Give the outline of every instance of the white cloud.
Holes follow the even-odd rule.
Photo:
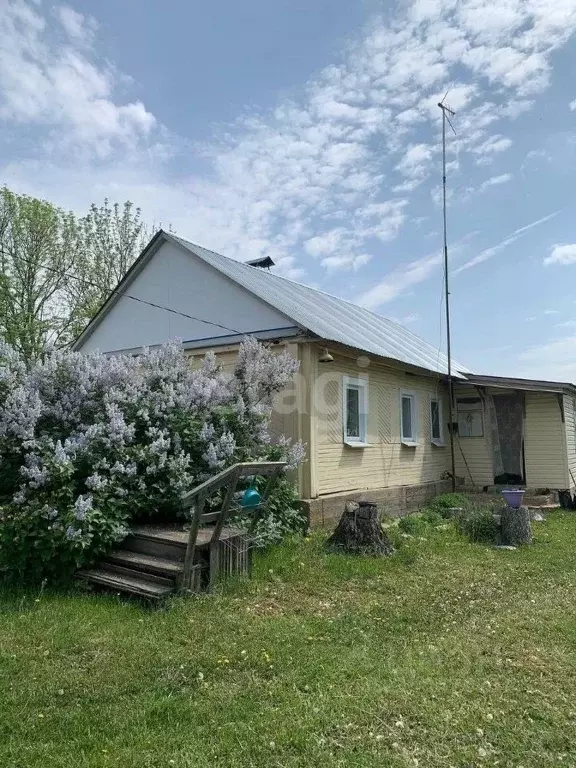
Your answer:
[[[351,268],[356,270],[370,261],[372,257],[370,254],[362,254],[362,253],[356,256],[351,255],[349,256],[333,256],[327,257],[322,260],[322,265],[329,271],[335,271],[349,269]]]
[[[92,41],[93,36],[97,29],[97,22],[91,17],[86,17],[69,6],[63,5],[55,8],[56,15],[69,37],[81,42],[88,43]]]
[[[518,354],[514,364],[515,375],[530,378],[568,382],[576,382],[576,336],[570,336],[552,340],[547,343],[530,347]]]
[[[565,265],[576,263],[576,243],[571,244],[557,244],[552,247],[550,255],[543,260],[544,265],[556,264]]]
[[[569,108],[571,111],[575,111],[576,109],[576,99],[575,99],[569,103]]]
[[[420,315],[417,313],[410,313],[406,315],[399,317],[389,317],[389,319],[401,325],[408,325],[412,324],[416,322],[420,319]]]
[[[545,309],[544,308],[543,313],[545,316],[551,316],[560,314],[560,312],[559,310],[551,309]]]
[[[548,221],[557,215],[559,211],[554,212],[534,221],[515,230],[509,235],[497,244],[489,248],[485,249],[455,270],[453,274],[457,274],[480,264],[488,260],[502,251],[521,237],[523,233],[532,229]]]
[[[401,4],[396,14],[373,18],[347,47],[340,63],[326,68],[268,113],[250,114],[202,149],[203,173],[189,170],[190,147],[184,139],[169,135],[141,101],[120,97],[126,78],[97,54],[97,23],[66,5],[53,9],[39,1],[5,0],[0,5],[0,121],[3,135],[30,127],[43,130],[43,145],[22,148],[12,162],[1,167],[3,179],[16,188],[83,210],[92,199],[129,198],[140,204],[148,218],[169,223],[184,235],[238,259],[269,253],[287,275],[301,275],[304,263],[296,257],[315,258],[328,269],[356,269],[378,250],[377,241],[392,241],[406,224],[409,193],[428,181],[438,164],[439,99],[449,87],[448,101],[456,111],[458,136],[449,142],[450,162],[485,162],[512,145],[499,124],[530,109],[537,94],[547,88],[551,55],[567,42],[576,26],[576,1],[524,0],[488,5],[480,0],[418,0]],[[435,265],[419,261],[391,273],[392,293],[421,280]],[[164,160],[178,155],[180,171]]]
[[[511,147],[513,142],[510,138],[505,137],[498,135],[490,137],[485,141],[472,149],[472,152],[479,156],[476,162],[480,165],[486,165],[492,163],[494,158],[491,155],[505,151]]]
[[[136,147],[140,139],[148,139],[155,124],[155,118],[139,101],[122,104],[115,103],[113,97],[118,75],[112,67],[95,64],[84,49],[95,28],[95,23],[67,6],[58,7],[55,12],[67,35],[65,44],[48,34],[46,21],[35,4],[26,3],[21,0],[7,0],[0,10],[0,96],[0,119],[13,123],[44,126],[49,130],[48,147],[70,150],[70,146],[81,147],[100,157],[108,155],[116,143],[129,147]]]
[[[304,248],[307,253],[315,257],[319,257],[333,252],[341,245],[343,240],[347,236],[347,231],[343,228],[339,228],[327,232],[322,235],[318,235],[304,242]]]
[[[475,194],[484,192],[494,186],[498,186],[510,182],[513,178],[512,174],[507,173],[487,178],[477,186],[479,187],[466,187],[458,192],[458,199],[462,201],[470,199]],[[439,205],[442,201],[441,192],[442,192],[441,187],[439,187],[433,191],[434,201]]]
[[[396,166],[396,170],[400,172],[403,176],[407,178],[409,184],[415,183],[418,184],[425,178],[428,173],[433,153],[432,147],[422,143],[418,144],[413,144],[408,147],[404,155],[400,161]],[[403,186],[399,185],[397,189],[401,190]]]
[[[481,183],[478,189],[482,192],[491,187],[499,185],[504,184],[512,180],[512,174],[508,173],[495,176],[491,177]]]
[[[364,293],[358,298],[357,303],[369,309],[374,309],[396,298],[414,285],[422,282],[432,274],[442,262],[442,255],[438,253],[433,253],[413,261],[387,275],[385,279]]]

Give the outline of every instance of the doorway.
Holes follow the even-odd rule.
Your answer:
[[[515,392],[514,393],[493,395],[493,433],[494,483],[498,485],[503,484],[525,485],[524,429],[525,407],[525,393]]]

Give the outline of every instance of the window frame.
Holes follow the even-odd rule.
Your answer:
[[[418,444],[419,433],[418,406],[418,398],[416,392],[408,390],[401,390],[399,399],[400,413],[400,440],[403,445],[409,447],[416,447]],[[403,398],[408,398],[411,403],[411,417],[412,437],[404,437],[403,402]]]
[[[483,402],[481,398],[461,396],[456,398],[456,422],[458,426],[458,437],[464,439],[485,439],[486,435],[485,410]],[[481,434],[476,435],[470,434],[462,434],[460,427],[460,415],[469,412],[473,412],[477,410],[480,414],[481,426],[482,427]],[[462,405],[474,406],[473,407],[463,408],[459,407]]]
[[[369,406],[368,391],[368,379],[364,378],[352,377],[344,375],[342,378],[342,427],[343,443],[351,447],[358,448],[365,447],[369,445],[367,441],[368,425],[368,410]],[[359,436],[351,436],[347,434],[347,402],[349,389],[354,389],[358,390],[359,396],[358,398]]]
[[[429,403],[430,427],[430,439],[432,444],[438,447],[445,447],[444,433],[443,412],[443,405],[441,397],[437,395],[431,395]],[[437,403],[438,409],[439,436],[435,437],[433,433],[433,426],[432,403]]]

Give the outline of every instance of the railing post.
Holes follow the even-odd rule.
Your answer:
[[[204,506],[205,500],[205,496],[201,494],[196,497],[194,504],[194,514],[192,518],[188,539],[183,569],[181,590],[188,591],[192,588],[192,581],[194,570],[194,558],[197,538],[200,521]]]
[[[230,508],[238,483],[240,473],[237,467],[230,479],[230,483],[222,505],[220,515],[216,523],[211,542],[211,546],[218,541],[223,527],[228,517]]]

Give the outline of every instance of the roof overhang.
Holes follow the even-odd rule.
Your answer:
[[[276,329],[255,330],[240,334],[232,334],[185,341],[181,341],[181,345],[183,349],[188,350],[225,347],[228,346],[232,347],[240,344],[245,337],[255,337],[258,341],[277,342],[300,338],[304,335],[301,329],[296,326]],[[136,347],[136,348],[112,350],[105,353],[108,356],[123,355],[137,355],[142,353],[145,347]],[[162,347],[161,343],[152,345],[147,345],[146,349],[156,349]]]
[[[448,372],[443,372],[405,362],[393,357],[381,355],[374,352],[365,350],[360,347],[352,347],[325,337],[318,336],[309,332],[306,336],[306,342],[315,343],[347,358],[361,361],[359,368],[369,371],[371,362],[397,371],[399,369],[409,376],[423,376],[441,381],[448,382]],[[460,383],[466,383],[466,375],[453,370],[452,378]]]
[[[576,387],[573,383],[505,377],[470,374],[465,374],[465,380],[457,383],[468,383],[478,386],[517,390],[537,391],[553,393],[560,393],[567,392],[576,393]]]

